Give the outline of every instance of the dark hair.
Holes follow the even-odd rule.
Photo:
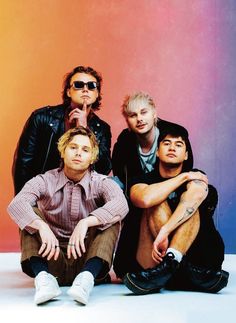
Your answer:
[[[188,153],[188,159],[183,162],[183,165],[182,172],[189,171],[193,168],[193,155],[190,140],[189,142],[189,137],[188,132],[185,128],[179,125],[170,125],[160,132],[160,134],[158,138],[158,148],[162,140],[168,135],[175,137],[181,137],[183,141],[184,141],[186,146],[186,150]]]
[[[92,109],[95,110],[99,110],[99,108],[101,104],[101,99],[102,99],[101,95],[100,91],[101,93],[102,76],[92,68],[90,67],[80,66],[76,66],[72,71],[68,73],[64,76],[63,87],[62,96],[63,104],[68,105],[70,105],[71,99],[67,94],[67,91],[70,87],[70,82],[72,77],[77,73],[83,73],[91,75],[95,78],[96,78],[97,83],[98,97],[94,103],[93,102]]]

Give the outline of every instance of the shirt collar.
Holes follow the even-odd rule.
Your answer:
[[[78,183],[74,183],[75,186],[78,185],[82,186],[85,192],[86,198],[88,198],[89,194],[89,190],[91,179],[91,172],[92,171],[88,170],[83,177]],[[73,184],[73,181],[72,181],[67,177],[66,176],[63,169],[58,169],[58,181],[56,187],[56,191],[57,191],[63,188],[68,182],[72,182]]]
[[[66,177],[63,169],[58,169],[58,179],[55,190],[58,191],[62,188],[69,182],[71,181]]]
[[[86,197],[86,199],[87,199],[89,195],[89,191],[91,179],[91,172],[92,171],[88,170],[80,181],[81,182],[79,182],[75,185],[81,185],[84,189]]]

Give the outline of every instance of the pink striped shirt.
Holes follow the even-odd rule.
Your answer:
[[[120,222],[128,212],[128,205],[125,197],[121,189],[112,179],[108,177],[89,170],[79,182],[75,183],[66,177],[63,170],[57,169],[48,171],[44,174],[35,177],[26,183],[22,190],[17,194],[8,207],[9,214],[21,229],[27,229],[31,234],[36,231],[28,226],[31,222],[39,218],[32,209],[32,206],[38,205],[39,210],[43,213],[47,222],[57,238],[69,238],[79,220],[86,217],[90,214],[96,216],[102,223],[99,229],[104,229],[118,221],[113,218],[118,215]]]

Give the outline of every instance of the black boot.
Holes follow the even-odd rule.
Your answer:
[[[170,252],[164,257],[162,262],[156,267],[141,271],[137,273],[127,273],[124,279],[124,283],[133,293],[142,295],[143,294],[158,292],[162,288],[164,287],[167,282],[171,277],[174,273],[178,267],[179,263],[174,259],[174,255]]]
[[[222,289],[227,286],[229,275],[229,273],[223,270],[217,270],[201,268],[188,263],[187,268],[188,275],[191,281],[194,286],[195,290],[205,292],[212,293],[216,293],[218,292]]]

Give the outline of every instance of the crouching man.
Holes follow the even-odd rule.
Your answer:
[[[229,273],[221,269],[224,258],[224,243],[219,233],[214,226],[213,215],[217,201],[217,193],[214,187],[208,184],[208,178],[201,172],[188,167],[188,149],[191,145],[186,134],[180,127],[176,126],[160,135],[158,141],[158,151],[159,163],[157,169],[137,180],[131,188],[130,194],[131,200],[135,206],[142,210],[139,233],[135,258],[136,265],[130,263],[130,268],[136,268],[125,275],[124,282],[129,289],[136,294],[144,294],[158,291],[162,288],[188,290],[216,293],[226,286],[228,282]],[[116,261],[115,271],[119,272],[119,266],[122,262]]]
[[[72,285],[67,293],[76,301],[85,305],[88,301],[89,295],[96,281],[102,280],[107,276],[112,264],[113,254],[120,228],[121,221],[129,211],[125,196],[117,184],[106,176],[97,173],[91,169],[98,156],[99,151],[95,136],[89,129],[78,127],[67,131],[59,140],[58,147],[63,163],[61,168],[48,171],[44,174],[38,175],[26,183],[22,190],[18,193],[8,207],[9,214],[21,229],[21,264],[23,272],[31,277],[35,277],[35,284],[36,290],[34,299],[36,304],[44,303],[62,294],[58,285]]]

